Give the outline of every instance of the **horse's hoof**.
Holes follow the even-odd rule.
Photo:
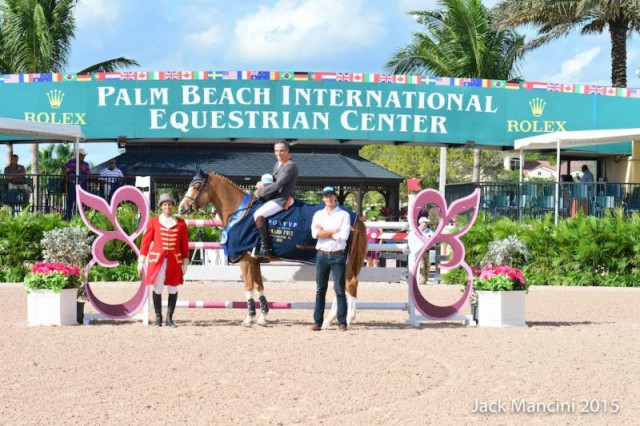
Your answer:
[[[253,322],[251,318],[246,318],[242,323],[243,326],[246,327],[251,327]]]
[[[265,317],[262,316],[261,315],[257,321],[257,324],[261,326],[267,326],[268,323]]]

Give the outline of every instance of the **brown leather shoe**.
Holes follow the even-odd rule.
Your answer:
[[[310,328],[311,331],[321,331],[321,326],[317,324],[313,324]]]
[[[347,325],[343,324],[341,324],[338,329],[340,330],[338,331],[346,331],[348,330]]]

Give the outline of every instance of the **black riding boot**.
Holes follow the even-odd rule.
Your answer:
[[[272,256],[270,244],[270,240],[265,218],[261,216],[255,219],[256,225],[259,237],[260,246],[258,251],[256,254],[257,257],[263,257],[268,258]]]
[[[157,294],[154,292],[152,293],[153,297],[153,302],[155,314],[156,315],[155,322],[154,326],[162,326],[162,298],[161,294]]]
[[[264,296],[260,296],[259,299],[261,311],[263,314],[267,314],[269,311],[268,302],[265,296],[263,295]]]
[[[174,293],[176,294],[169,294],[168,299],[168,303],[167,316],[166,325],[169,327],[177,327],[175,323],[173,321],[173,315],[177,301],[178,293]]]

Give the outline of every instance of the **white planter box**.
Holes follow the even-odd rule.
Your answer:
[[[478,325],[488,327],[521,327],[526,326],[525,319],[525,301],[526,291],[477,291],[478,303]]]
[[[36,290],[28,293],[28,324],[33,326],[38,325],[68,325],[77,324],[77,288],[64,289],[59,293],[55,293],[50,290]]]

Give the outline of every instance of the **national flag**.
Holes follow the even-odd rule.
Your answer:
[[[352,73],[352,80],[350,81],[356,82],[360,82],[358,83],[364,82],[364,74],[362,73]]]
[[[224,79],[225,74],[223,73],[225,72],[217,71],[213,71],[209,72],[209,78],[213,80],[219,80]]]
[[[464,79],[463,80],[462,85],[466,87],[482,87],[482,79],[474,78],[466,78]]]
[[[628,96],[632,98],[640,98],[640,88],[631,88],[627,90],[629,91],[629,92]]]
[[[545,82],[524,82],[524,89],[527,90],[547,90],[547,83]]]
[[[119,72],[99,72],[95,74],[95,80],[103,81],[104,80],[120,80],[121,76]]]
[[[605,95],[608,96],[617,96],[618,92],[617,88],[613,87],[607,87],[605,90]]]
[[[32,78],[32,74],[21,74],[21,78],[22,82],[28,83],[29,82],[33,82]]]
[[[335,81],[338,75],[334,72],[313,72],[312,75],[312,79],[316,81]]]
[[[68,74],[63,74],[63,81],[67,82],[76,81],[76,74],[70,73],[66,73]]]
[[[378,82],[383,83],[393,83],[394,81],[394,76],[385,74],[379,74],[378,77]]]
[[[180,74],[180,79],[183,80],[193,80],[194,76],[194,75],[193,71],[181,71]]]
[[[162,74],[163,74],[162,72],[154,71],[150,72],[149,73],[148,80],[161,80],[163,76]]]
[[[422,83],[428,85],[432,85],[436,84],[436,79],[430,76],[425,76],[427,77],[422,77]]]
[[[6,83],[20,83],[21,81],[22,76],[19,74],[3,74],[2,76],[2,80]]]
[[[509,89],[520,89],[520,83],[518,82],[507,82],[506,84],[506,88]]]
[[[76,76],[76,81],[83,82],[92,81],[92,75],[90,74],[79,74],[77,75]]]
[[[135,80],[137,75],[137,73],[135,72],[125,72],[121,73],[121,78],[124,80]]]
[[[251,78],[253,80],[270,80],[271,78],[270,79],[271,76],[269,71],[258,71],[252,73]]]
[[[397,75],[395,76],[394,77],[394,82],[397,83],[402,84],[406,84],[407,80],[407,76],[405,75]]]
[[[505,88],[506,82],[505,80],[491,80],[491,88]]]
[[[547,90],[550,91],[561,92],[563,88],[563,86],[562,84],[554,83],[548,83],[547,86]]]
[[[374,83],[377,82],[377,74],[373,73],[364,73],[364,82],[370,83]]]
[[[239,73],[240,79],[244,80],[248,80],[251,79],[253,72],[249,71],[240,71]]]
[[[629,89],[627,88],[618,88],[618,92],[617,94],[618,96],[629,97]]]
[[[52,81],[55,82],[61,82],[62,80],[62,74],[60,73],[53,73],[51,74],[52,78]]]
[[[453,85],[452,79],[448,77],[436,77],[436,85],[443,86],[449,86]]]
[[[408,75],[407,78],[407,83],[412,84],[421,84],[422,78],[421,76],[417,75]]]
[[[162,80],[177,80],[181,79],[181,73],[178,71],[165,71],[160,74]]]
[[[224,72],[225,76],[224,79],[227,80],[236,80],[241,79],[241,73],[238,71],[226,71]]]
[[[574,93],[578,93],[583,94],[585,93],[585,89],[584,85],[579,84],[575,84],[574,87]]]
[[[562,88],[562,92],[565,93],[573,93],[574,91],[574,85],[572,84],[563,84]]]
[[[307,72],[294,72],[294,80],[301,81],[305,81],[309,80],[309,73]]]
[[[482,79],[482,87],[485,88],[490,88],[492,83],[492,80],[490,79]]]
[[[31,81],[34,82],[52,82],[52,74],[48,73],[40,73],[38,74],[31,74]]]
[[[193,72],[193,79],[198,80],[207,80],[208,78],[209,72],[207,71],[195,71],[197,72]]]
[[[337,73],[336,80],[339,81],[352,81],[352,77],[351,73]]]
[[[585,85],[585,93],[588,94],[604,95],[605,93],[606,88],[605,86],[601,86]]]
[[[294,78],[294,73],[291,71],[280,71],[280,79],[283,80],[293,80]]]

